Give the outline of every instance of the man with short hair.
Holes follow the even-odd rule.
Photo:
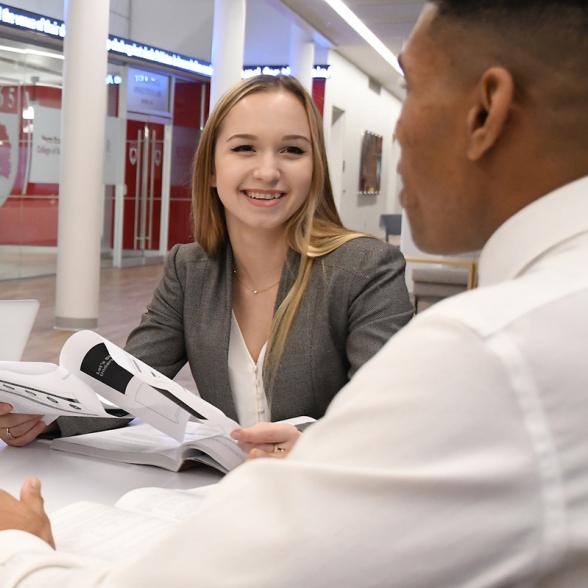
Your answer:
[[[93,568],[46,545],[51,539],[37,486],[27,483],[20,502],[4,494],[0,500],[0,528],[11,529],[0,533],[0,574],[5,586],[183,586],[471,588],[514,586],[577,588],[588,586],[588,158],[588,9],[584,1],[440,0],[427,3],[401,57],[408,93],[396,132],[403,153],[398,167],[404,182],[402,197],[417,244],[431,252],[450,253],[481,248],[479,288],[434,306],[393,338],[335,399],[325,417],[306,432],[287,460],[255,460],[226,477],[203,504],[197,516],[183,523],[144,557],[120,566]]]

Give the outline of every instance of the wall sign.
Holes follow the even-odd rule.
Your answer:
[[[242,79],[246,79],[258,75],[291,75],[291,68],[286,65],[269,65],[263,66],[245,66],[242,70]],[[313,68],[312,77],[315,79],[326,79],[330,78],[330,65],[315,65]]]
[[[133,41],[110,35],[107,44],[108,51],[113,53],[141,59],[145,61],[168,66],[178,69],[187,71],[208,77],[212,77],[212,66],[207,62],[183,55],[147,45],[139,44]]]
[[[3,85],[0,89],[0,206],[2,206],[13,190],[19,163],[19,158],[22,151],[19,147],[20,139],[20,124],[19,107],[20,99],[18,87]]]
[[[169,116],[170,112],[170,76],[159,74],[128,67],[127,106],[128,111],[150,114],[163,115]]]
[[[65,24],[61,21],[23,10],[11,7],[0,5],[0,23],[16,28],[42,33],[52,37],[63,38],[65,35]]]
[[[208,77],[212,77],[212,67],[208,62],[148,45],[137,43],[131,40],[109,34],[107,48],[110,53],[126,56],[194,73]],[[0,4],[0,25],[4,25],[21,30],[37,32],[53,38],[64,39],[66,32],[65,22],[24,10]]]
[[[59,183],[61,147],[61,110],[35,105],[33,118],[34,124],[31,150],[31,163],[29,181],[35,183]],[[124,144],[122,140],[124,129],[124,120],[116,117],[107,117],[105,129],[105,148],[103,177],[105,184],[112,185],[124,183],[124,171],[122,165],[124,153]]]
[[[208,62],[185,55],[169,51],[113,35],[109,35],[107,42],[107,48],[109,53],[120,55],[197,74],[210,78],[213,73],[212,65]],[[53,38],[64,39],[66,32],[65,22],[31,12],[0,4],[0,25],[4,25],[22,30],[37,32]],[[258,74],[275,75],[290,75],[290,66],[278,65],[270,66],[248,66],[242,69],[242,77],[247,78]],[[313,78],[330,78],[330,65],[316,65],[313,69]]]
[[[59,168],[61,148],[61,109],[45,107],[34,105],[34,123],[32,143],[31,162],[29,181],[35,183],[59,183]]]

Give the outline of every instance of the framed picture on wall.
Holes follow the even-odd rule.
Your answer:
[[[380,193],[381,185],[382,150],[383,140],[382,136],[366,131],[363,136],[362,142],[359,181],[359,193],[362,195],[376,195]]]

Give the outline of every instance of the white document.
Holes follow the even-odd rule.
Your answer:
[[[195,513],[203,500],[213,486],[205,486],[191,490],[176,490],[157,488],[140,488],[125,494],[114,507],[88,502],[73,503],[49,515],[51,520],[54,536],[58,549],[89,558],[111,562],[124,561],[138,556],[161,539],[163,535],[173,529],[176,523]]]
[[[8,403],[13,406],[13,412],[27,414],[40,414],[50,416],[68,416],[109,417],[93,389],[62,367],[48,363],[18,362],[4,362],[0,363],[0,401]]]

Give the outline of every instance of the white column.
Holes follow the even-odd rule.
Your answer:
[[[105,137],[107,52],[106,46],[109,20],[109,0],[93,0],[89,2],[65,0],[66,34],[64,48],[64,79],[62,105],[62,130],[56,299],[56,327],[71,330],[96,327],[98,314],[100,263],[100,240],[102,228],[104,192],[103,168]]]
[[[246,0],[214,0],[214,11],[212,45],[212,51],[211,55],[213,70],[211,85],[210,108],[212,109],[222,94],[240,81],[243,62],[245,32]]]
[[[291,75],[297,78],[309,93],[312,93],[312,76],[314,63],[315,51],[314,44],[308,34],[295,24],[291,26],[289,57],[289,64],[291,71]]]

